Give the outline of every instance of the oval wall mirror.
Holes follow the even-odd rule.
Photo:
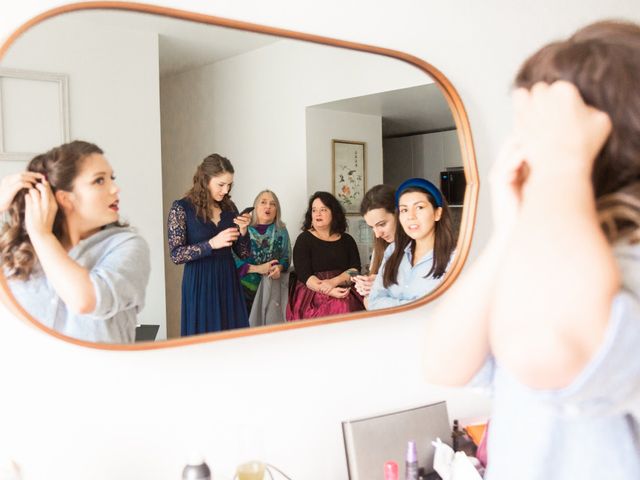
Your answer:
[[[457,277],[469,252],[474,224],[478,191],[478,176],[469,123],[459,96],[446,77],[430,64],[406,54],[364,45],[153,6],[120,3],[116,6],[95,2],[90,5],[72,5],[52,10],[22,26],[0,49],[0,177],[21,171],[34,155],[71,140],[80,139],[100,145],[118,177],[120,216],[143,236],[149,245],[151,269],[144,308],[137,314],[137,342],[128,344],[94,343],[65,334],[53,318],[43,318],[31,300],[21,299],[4,274],[0,283],[2,300],[17,316],[58,337],[81,345],[118,350],[161,348],[357,319],[415,308],[440,296]],[[420,299],[401,306],[181,337],[182,265],[173,264],[167,240],[167,221],[174,201],[183,198],[202,159],[215,152],[231,160],[235,171],[231,197],[239,209],[253,205],[257,193],[268,188],[279,196],[280,214],[293,246],[300,235],[309,198],[315,191],[333,192],[345,208],[349,234],[357,246],[362,272],[369,266],[375,236],[359,212],[359,202],[367,189],[382,183],[396,187],[408,177],[423,177],[440,187],[449,203],[456,248],[446,273],[438,284]]]

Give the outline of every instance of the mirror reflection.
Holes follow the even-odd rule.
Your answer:
[[[428,293],[440,283],[453,255],[461,217],[464,186],[461,154],[451,110],[432,79],[410,64],[378,55],[141,13],[96,10],[69,13],[40,22],[17,39],[0,62],[2,121],[0,176],[14,181],[36,154],[79,138],[100,149],[80,158],[70,186],[55,185],[55,178],[21,178],[41,196],[33,204],[55,203],[66,222],[58,233],[58,247],[92,274],[99,264],[116,287],[99,290],[92,275],[93,301],[69,314],[73,306],[62,300],[55,308],[31,307],[23,295],[19,300],[37,319],[68,335],[93,341],[124,343],[136,340],[156,340],[236,328],[248,328],[410,302]],[[119,257],[117,267],[75,256],[96,232],[108,238],[129,234],[139,249],[128,253],[118,247],[110,257],[104,243],[93,246],[105,258]],[[116,216],[86,225],[81,222],[96,216],[80,208],[91,202],[79,194],[82,179],[102,174],[107,210]],[[118,328],[115,316],[97,317],[94,307],[111,294],[115,305],[111,311],[128,312]],[[83,326],[81,334],[60,328],[61,317]],[[43,282],[57,300],[66,298],[49,277]],[[119,277],[140,278],[135,287],[123,287]],[[396,188],[410,178],[417,179],[396,198]],[[50,271],[35,244],[38,268]],[[104,330],[119,329],[120,334],[94,334],[97,323]],[[30,118],[55,119],[33,128]],[[389,258],[395,259],[387,274],[381,270]],[[401,250],[387,247],[401,236]],[[30,198],[29,191],[18,189],[22,198]],[[66,79],[50,86],[50,78]],[[132,335],[131,323],[141,324]]]

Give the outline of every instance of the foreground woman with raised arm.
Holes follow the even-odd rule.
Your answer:
[[[495,399],[488,442],[488,479],[563,479],[640,478],[640,450],[637,419],[634,415],[640,391],[640,276],[640,123],[640,26],[604,21],[582,29],[566,41],[554,43],[535,53],[524,65],[516,78],[514,135],[494,167],[492,182],[495,222],[494,233],[479,259],[445,296],[429,324],[425,353],[428,380],[453,385],[486,383],[492,385]]]

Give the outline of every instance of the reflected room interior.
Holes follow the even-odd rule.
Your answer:
[[[182,197],[191,185],[196,165],[214,151],[230,159],[235,169],[232,198],[239,209],[252,205],[256,193],[267,188],[278,194],[292,245],[299,234],[308,197],[317,190],[333,191],[332,142],[338,140],[364,143],[366,189],[383,182],[395,187],[408,177],[424,177],[442,188],[452,208],[456,236],[462,219],[464,188],[463,160],[453,115],[440,89],[425,72],[408,63],[381,55],[160,16],[133,12],[96,10],[68,13],[48,19],[24,32],[11,46],[0,63],[0,86],[3,90],[3,145],[0,160],[0,177],[24,169],[30,156],[72,139],[83,139],[101,145],[118,176],[122,218],[138,229],[150,245],[152,269],[144,308],[138,316],[139,324],[151,325],[140,330],[140,340],[161,340],[179,337],[182,267],[171,263],[166,240],[166,217],[173,201]],[[61,75],[68,83],[67,101],[55,102],[56,91],[33,97],[31,73]],[[374,235],[360,215],[348,215],[349,233],[357,242],[363,267],[369,264]],[[54,94],[48,113],[70,127],[45,135],[36,130],[12,127],[37,114]],[[9,90],[21,96],[25,101],[9,101]]]

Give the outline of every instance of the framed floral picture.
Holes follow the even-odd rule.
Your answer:
[[[360,204],[366,191],[365,158],[365,142],[338,140],[332,140],[333,162],[333,193],[338,200],[345,209],[346,214],[351,215],[359,215]]]

